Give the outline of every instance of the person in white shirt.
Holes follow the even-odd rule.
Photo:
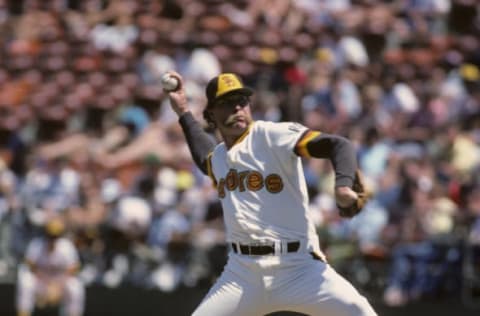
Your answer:
[[[44,235],[31,240],[26,250],[25,261],[18,270],[16,301],[17,316],[31,316],[36,306],[42,307],[60,304],[65,316],[81,316],[84,310],[85,296],[84,285],[76,275],[80,265],[78,254],[74,244],[67,238],[62,236],[65,230],[65,225],[61,219],[55,218],[47,221],[44,228]]]

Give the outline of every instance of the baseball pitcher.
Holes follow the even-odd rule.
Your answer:
[[[231,249],[228,261],[223,272],[193,315],[200,316],[263,315],[277,311],[293,311],[311,315],[334,316],[372,316],[376,314],[366,299],[357,292],[351,284],[333,270],[320,249],[319,242],[313,223],[308,214],[308,196],[300,157],[330,158],[336,173],[335,193],[341,216],[352,217],[360,211],[368,197],[363,187],[356,163],[354,150],[350,142],[342,137],[311,130],[298,123],[285,122],[279,123],[252,120],[250,107],[253,90],[245,86],[236,74],[224,73],[212,79],[206,87],[207,104],[204,114],[206,121],[218,130],[223,141],[216,146],[189,112],[181,75],[172,71],[168,74],[177,79],[178,85],[172,90],[166,88],[172,108],[177,113],[194,160],[200,169],[212,179],[222,204],[226,229],[227,242]]]

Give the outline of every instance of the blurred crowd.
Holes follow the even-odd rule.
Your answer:
[[[349,137],[357,148],[359,165],[375,195],[362,214],[350,221],[339,218],[333,195],[334,174],[329,161],[305,160],[305,172],[311,200],[311,215],[315,218],[324,251],[332,264],[367,289],[374,283],[388,305],[400,305],[422,297],[455,292],[480,277],[480,4],[475,0],[228,0],[0,0],[0,277],[8,274],[23,260],[28,243],[43,232],[42,228],[51,218],[61,218],[67,227],[65,235],[75,243],[81,263],[79,276],[85,284],[115,287],[126,284],[169,291],[210,281],[221,271],[228,251],[224,243],[222,212],[210,180],[202,175],[192,162],[175,114],[171,111],[159,81],[164,72],[173,68],[184,76],[192,113],[200,120],[205,101],[204,91],[207,81],[220,72],[236,72],[255,90],[253,112],[255,120],[298,121],[313,129]],[[383,269],[372,269],[381,261]]]

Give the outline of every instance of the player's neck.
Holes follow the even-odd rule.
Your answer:
[[[229,149],[242,140],[248,133],[250,128],[251,123],[247,128],[235,130],[235,131],[229,130],[231,131],[222,131],[221,129],[221,135],[227,149]]]
[[[235,136],[229,136],[223,135],[222,137],[227,148],[229,149],[235,145],[238,139],[239,139],[241,135]]]

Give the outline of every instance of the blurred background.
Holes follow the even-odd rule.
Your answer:
[[[304,160],[311,205],[322,247],[332,265],[370,299],[381,315],[480,314],[480,4],[477,0],[232,0],[0,0],[0,269],[1,315],[13,315],[18,265],[24,260],[26,247],[51,217],[61,218],[79,254],[81,266],[78,275],[86,287],[85,315],[160,315],[189,315],[227,262],[222,213],[213,184],[193,164],[175,114],[170,109],[159,82],[164,72],[173,68],[184,76],[191,110],[199,120],[205,103],[204,91],[207,80],[221,72],[237,72],[255,91],[253,113],[255,120],[298,121],[311,128],[348,137],[356,145],[358,161],[375,195],[361,214],[352,220],[339,219],[333,196],[334,174],[328,161]]]

